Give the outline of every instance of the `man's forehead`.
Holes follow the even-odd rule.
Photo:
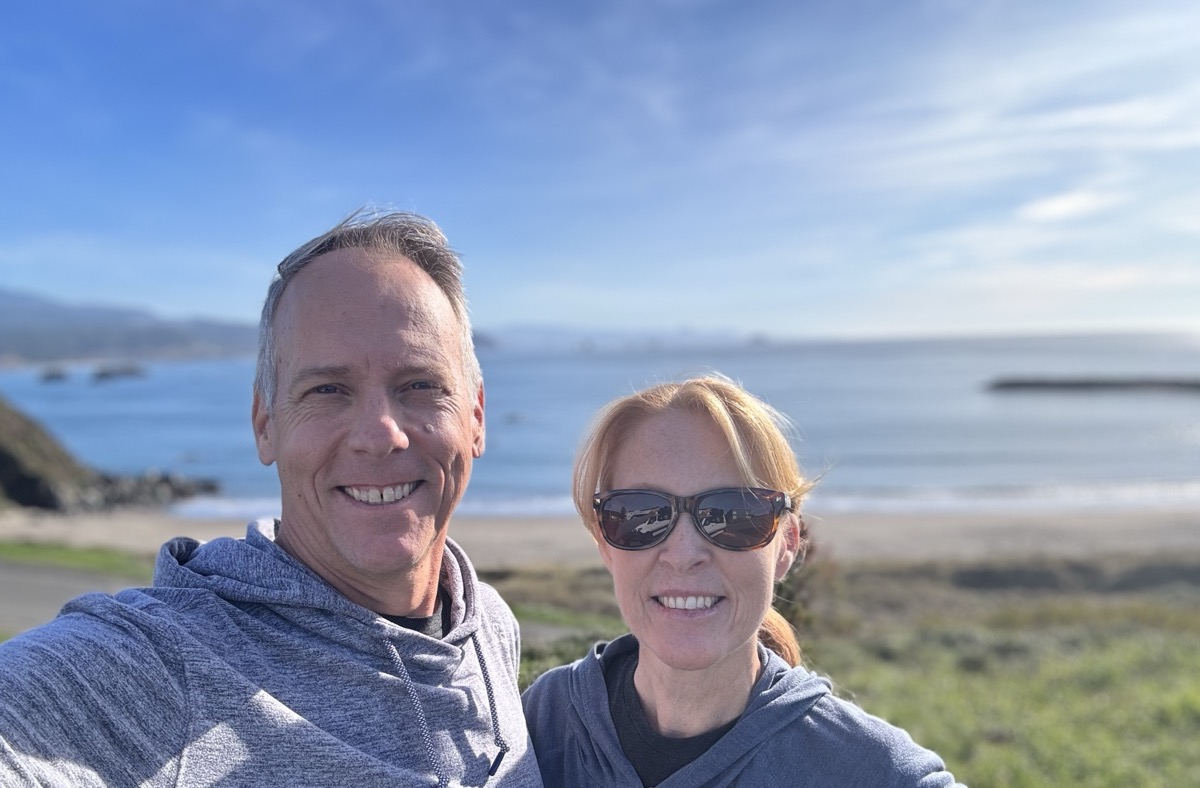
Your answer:
[[[367,309],[372,302],[380,309],[399,305],[419,319],[446,313],[454,314],[453,306],[447,296],[428,274],[410,259],[395,252],[357,248],[336,250],[317,257],[295,275],[280,299],[280,311],[303,309],[310,302],[333,302],[343,297]]]

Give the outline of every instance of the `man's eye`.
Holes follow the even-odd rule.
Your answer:
[[[421,380],[423,381],[415,381],[409,385],[411,389],[420,390],[437,390],[441,389],[441,386],[434,382]]]
[[[331,394],[338,393],[339,389],[335,384],[321,384],[310,389],[310,393],[319,394]]]

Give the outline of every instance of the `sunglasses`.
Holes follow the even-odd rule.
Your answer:
[[[746,551],[760,548],[772,541],[782,513],[794,510],[790,497],[786,493],[760,488],[741,487],[716,489],[685,497],[675,496],[653,490],[619,489],[595,496],[593,502],[601,534],[608,544],[621,550],[642,550],[660,544],[668,537],[682,512],[690,514],[699,533],[710,543],[727,550]]]

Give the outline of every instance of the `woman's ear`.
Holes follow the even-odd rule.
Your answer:
[[[598,551],[603,562],[610,574],[612,574],[612,552],[613,548],[597,534],[595,530],[589,529]]]
[[[786,512],[780,524],[780,537],[783,541],[777,557],[775,572],[776,583],[784,578],[795,562],[803,560],[807,545],[802,536],[799,515],[792,512]]]

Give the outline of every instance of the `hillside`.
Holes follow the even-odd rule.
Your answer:
[[[92,305],[71,305],[20,292],[0,288],[0,362],[47,362],[84,359],[138,359],[208,357],[253,354],[256,346],[256,326],[203,320],[169,320],[141,311]]]

